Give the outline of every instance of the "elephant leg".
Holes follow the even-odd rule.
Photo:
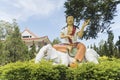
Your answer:
[[[66,53],[62,53],[64,52],[57,51],[59,56],[58,56],[60,60],[60,63],[58,64],[64,64],[62,65],[68,66],[69,62],[70,64],[69,55]]]
[[[42,60],[41,59],[46,55],[44,54],[48,52],[47,51],[50,46],[50,44],[47,45],[42,47],[38,53],[35,58],[35,63],[40,63],[38,62]]]

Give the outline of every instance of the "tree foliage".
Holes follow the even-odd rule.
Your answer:
[[[61,43],[60,39],[59,38],[55,38],[52,43],[52,45]]]
[[[5,43],[5,48],[8,52],[8,55],[6,57],[10,60],[7,62],[15,62],[19,60],[22,61],[29,59],[28,53],[28,49],[26,45],[24,43],[21,38],[21,32],[20,34],[18,26],[16,22],[13,22],[14,27],[14,31],[6,38]]]
[[[8,51],[6,49],[5,51],[5,46],[4,42],[0,40],[0,65],[5,65],[7,63],[8,59],[6,56],[8,55]]]
[[[109,48],[108,46],[109,50],[108,54],[111,55],[113,55],[114,43],[113,41],[114,37],[113,33],[114,32],[110,31],[108,33],[108,44]],[[110,56],[110,57],[111,57],[112,56]]]
[[[0,20],[0,40],[1,40],[5,39],[8,34],[9,36],[11,32],[12,34],[13,28],[13,24],[2,20]]]
[[[32,45],[30,50],[29,53],[30,59],[31,59],[35,58],[36,52],[37,54],[36,47],[34,42],[33,40],[33,45]]]
[[[120,58],[120,55],[119,46],[116,44],[120,41],[118,40],[115,44],[113,41],[114,37],[114,33],[113,35],[112,31],[109,31],[108,33],[108,37],[107,41],[103,41],[102,39],[97,47],[95,44],[93,46],[92,44],[90,48],[92,48],[96,51],[97,51],[100,56],[114,57],[119,58]]]
[[[117,6],[120,2],[120,0],[67,0],[64,4],[66,9],[65,11],[66,15],[73,15],[75,19],[76,25],[79,25],[81,21],[88,19],[90,19],[90,22],[85,32],[84,38],[87,39],[92,38],[96,38],[99,31],[100,32],[109,31],[110,27],[110,24],[114,23],[112,21],[114,17],[116,12],[116,8]]]
[[[115,45],[117,46],[119,50],[119,55],[120,53],[120,37],[119,35],[119,40],[117,41]]]

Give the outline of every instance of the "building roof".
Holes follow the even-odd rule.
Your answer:
[[[27,28],[20,34],[26,33],[24,32],[29,32],[27,33],[32,34],[30,35],[36,38],[38,38],[38,36],[33,33]]]
[[[22,35],[22,39],[23,41],[28,42],[33,42],[33,41],[38,42],[45,41],[43,42],[51,43],[51,42],[48,37],[48,36],[39,37],[37,36],[33,33],[27,28],[20,34]],[[27,38],[24,37],[23,36],[32,36]]]
[[[49,36],[42,36],[44,37],[34,38],[22,38],[23,41],[28,42],[34,41],[38,42],[41,41],[45,41],[46,43],[46,41],[50,43],[51,42],[48,37]]]

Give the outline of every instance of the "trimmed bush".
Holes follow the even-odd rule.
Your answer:
[[[77,68],[73,68],[67,67],[63,65],[52,65],[52,63],[47,61],[42,61],[42,62],[38,64],[34,64],[34,62],[33,61],[27,62],[29,61],[25,62],[21,62],[11,63],[4,66],[1,66],[0,69],[0,80],[85,80],[83,79],[88,80],[92,79],[99,80],[109,80],[107,79],[116,80],[120,80],[120,59],[111,58],[107,58],[101,57],[103,58],[100,58],[99,62],[101,63],[99,64],[87,63],[79,64]]]

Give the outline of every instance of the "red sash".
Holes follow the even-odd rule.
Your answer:
[[[74,27],[73,25],[73,29],[71,34],[69,35],[74,36],[76,29],[75,25]],[[69,37],[68,39],[71,45],[73,43],[71,39]]]

